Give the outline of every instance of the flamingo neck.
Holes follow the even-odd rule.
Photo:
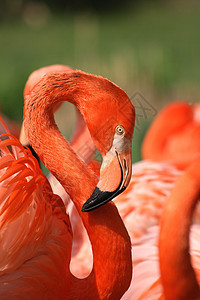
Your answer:
[[[111,202],[95,211],[88,213],[81,212],[82,205],[90,196],[94,190],[97,183],[97,178],[95,175],[83,161],[79,159],[65,139],[58,130],[53,117],[53,108],[59,101],[68,100],[78,106],[77,97],[73,97],[71,85],[72,81],[68,80],[68,85],[64,81],[60,82],[57,76],[50,86],[40,82],[32,92],[31,96],[26,99],[25,104],[25,127],[26,133],[31,144],[45,165],[60,182],[74,203],[81,217],[88,234],[92,246],[93,254],[93,269],[91,273],[87,278],[80,280],[76,278],[71,274],[67,283],[68,297],[80,299],[119,299],[129,287],[132,274],[131,253],[131,245],[129,236],[115,206]],[[76,96],[80,93],[76,90]],[[84,92],[87,94],[87,88]]]
[[[166,299],[174,300],[183,299],[200,299],[200,290],[191,262],[189,251],[189,234],[192,217],[194,209],[200,194],[200,184],[199,186],[200,179],[198,174],[200,165],[199,166],[195,163],[177,182],[164,210],[161,223],[160,239],[159,244],[161,277],[163,282],[163,286]]]

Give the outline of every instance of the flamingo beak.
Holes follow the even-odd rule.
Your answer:
[[[93,193],[90,197],[84,204],[82,208],[82,212],[88,212],[93,210],[105,204],[114,198],[125,190],[129,183],[131,178],[132,170],[131,147],[129,142],[122,149],[118,149],[113,146],[106,154],[103,158],[103,161],[100,172],[100,180]]]

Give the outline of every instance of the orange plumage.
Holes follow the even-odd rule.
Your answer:
[[[42,78],[25,97],[24,127],[26,136],[44,163],[61,183],[65,190],[71,197],[83,221],[93,248],[93,268],[91,274],[83,280],[74,277],[69,270],[71,255],[72,236],[70,223],[63,204],[59,196],[53,194],[46,177],[42,174],[36,161],[28,149],[24,149],[18,141],[8,134],[8,138],[0,144],[1,153],[0,166],[1,170],[0,185],[0,193],[2,194],[0,210],[1,222],[1,256],[0,293],[1,299],[18,298],[43,299],[115,299],[122,296],[129,286],[132,272],[131,259],[131,246],[129,237],[116,208],[112,203],[103,206],[90,213],[81,212],[82,206],[92,193],[98,181],[93,171],[77,156],[58,130],[53,118],[54,107],[61,101],[71,101],[78,106],[87,123],[94,141],[98,142],[93,129],[97,127],[95,119],[88,121],[90,104],[84,105],[86,99],[81,99],[77,94],[87,94],[87,78],[91,89],[89,97],[92,106],[99,101],[106,85],[106,92],[111,97],[106,101],[115,102],[112,113],[116,116],[112,124],[112,137],[98,137],[98,141],[106,155],[107,143],[112,144],[112,140],[116,134],[115,130],[116,122],[121,122],[124,118],[119,111],[121,90],[105,79],[78,71],[70,72],[56,72]],[[131,139],[134,123],[134,117],[131,124],[123,123],[127,138],[120,137],[121,148],[116,147],[116,153],[120,150],[118,157],[124,154],[124,159],[128,159],[128,154],[123,152],[130,145],[126,139]],[[128,96],[126,109],[134,115],[134,110]],[[129,165],[122,164],[122,170]],[[103,117],[103,113],[100,109],[96,116],[100,113]],[[121,173],[122,181],[125,173]],[[79,85],[79,79],[83,84]],[[127,179],[124,184],[128,185]],[[106,102],[106,107],[110,105]],[[104,175],[100,174],[100,179]],[[81,90],[85,87],[85,91]]]
[[[200,248],[199,244],[200,234],[200,225],[192,225],[192,216],[196,206],[199,201],[200,187],[200,174],[199,170],[200,166],[200,161],[199,159],[193,163],[177,181],[165,207],[162,217],[161,227],[160,232],[159,249],[161,276],[164,290],[165,299],[169,300],[186,299],[196,300],[200,299],[200,266],[199,262],[200,256]],[[193,239],[189,241],[189,236]],[[193,254],[192,258],[189,256]]]

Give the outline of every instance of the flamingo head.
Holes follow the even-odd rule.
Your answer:
[[[100,171],[100,179],[93,193],[83,206],[81,211],[88,212],[108,202],[125,190],[129,183],[131,178],[132,168],[132,161],[131,157],[132,153],[132,139],[134,127],[135,115],[135,110],[130,100],[124,91],[106,79],[98,76],[93,76],[91,80],[94,80],[93,84],[88,88],[87,99],[85,98],[80,103],[79,108],[83,116],[95,144],[100,153],[102,154],[103,160]]]

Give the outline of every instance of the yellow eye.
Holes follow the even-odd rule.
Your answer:
[[[123,135],[124,133],[124,128],[122,126],[118,125],[116,128],[116,130],[115,130],[118,135]]]

